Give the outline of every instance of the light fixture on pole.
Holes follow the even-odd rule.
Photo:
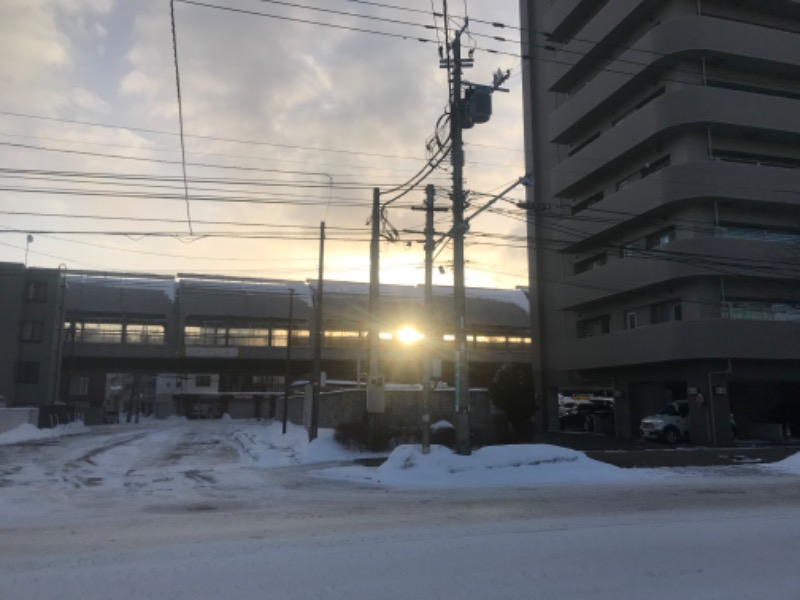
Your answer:
[[[27,269],[28,257],[29,247],[32,242],[34,241],[34,237],[30,234],[28,234],[26,240],[25,260],[24,264]]]

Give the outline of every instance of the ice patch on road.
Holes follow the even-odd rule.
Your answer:
[[[581,483],[617,483],[659,479],[669,475],[661,469],[624,469],[591,459],[583,453],[556,446],[539,444],[488,447],[477,450],[469,456],[461,456],[442,446],[432,446],[430,455],[423,454],[419,445],[404,445],[395,449],[384,464],[378,467],[340,467],[318,471],[316,475],[326,478],[381,485],[396,488],[473,488],[511,486],[522,487],[546,484]]]

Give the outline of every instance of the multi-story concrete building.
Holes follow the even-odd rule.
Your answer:
[[[524,76],[527,161],[536,179],[529,229],[537,367],[543,402],[543,421],[553,426],[558,389],[601,388],[615,391],[617,434],[634,436],[640,417],[672,398],[690,398],[693,438],[700,443],[726,443],[731,437],[730,412],[745,426],[761,423],[800,425],[800,42],[800,5],[797,1],[657,0],[521,0]]]
[[[35,406],[54,403],[57,399],[58,364],[60,359],[60,346],[57,342],[61,332],[61,316],[63,312],[63,279],[61,271],[49,269],[26,269],[22,264],[0,263],[0,393],[8,404],[22,406]]]

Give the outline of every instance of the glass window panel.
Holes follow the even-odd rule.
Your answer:
[[[127,344],[137,344],[160,345],[165,343],[165,326],[161,324],[126,324],[126,334],[125,339]]]
[[[292,330],[292,343],[293,347],[309,347],[310,343],[310,330],[301,329],[299,330]]]
[[[343,347],[358,347],[360,338],[358,331],[325,331],[323,334],[324,339],[323,346],[328,348]]]
[[[224,346],[226,342],[226,331],[225,327],[211,326],[186,326],[184,330],[184,340],[186,345],[211,346]]]
[[[286,347],[288,342],[288,329],[272,329],[271,334],[271,347]],[[293,333],[293,344],[295,338],[294,331]]]
[[[228,331],[228,345],[238,347],[267,347],[269,339],[269,330],[264,328],[246,327],[241,328],[230,328]]]
[[[97,322],[83,322],[82,335],[80,340],[86,343],[120,344],[122,341],[123,323]]]

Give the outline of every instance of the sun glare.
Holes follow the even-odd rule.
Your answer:
[[[425,337],[423,334],[417,331],[411,326],[406,326],[397,331],[396,336],[397,338],[402,344],[409,345],[416,343]]]

